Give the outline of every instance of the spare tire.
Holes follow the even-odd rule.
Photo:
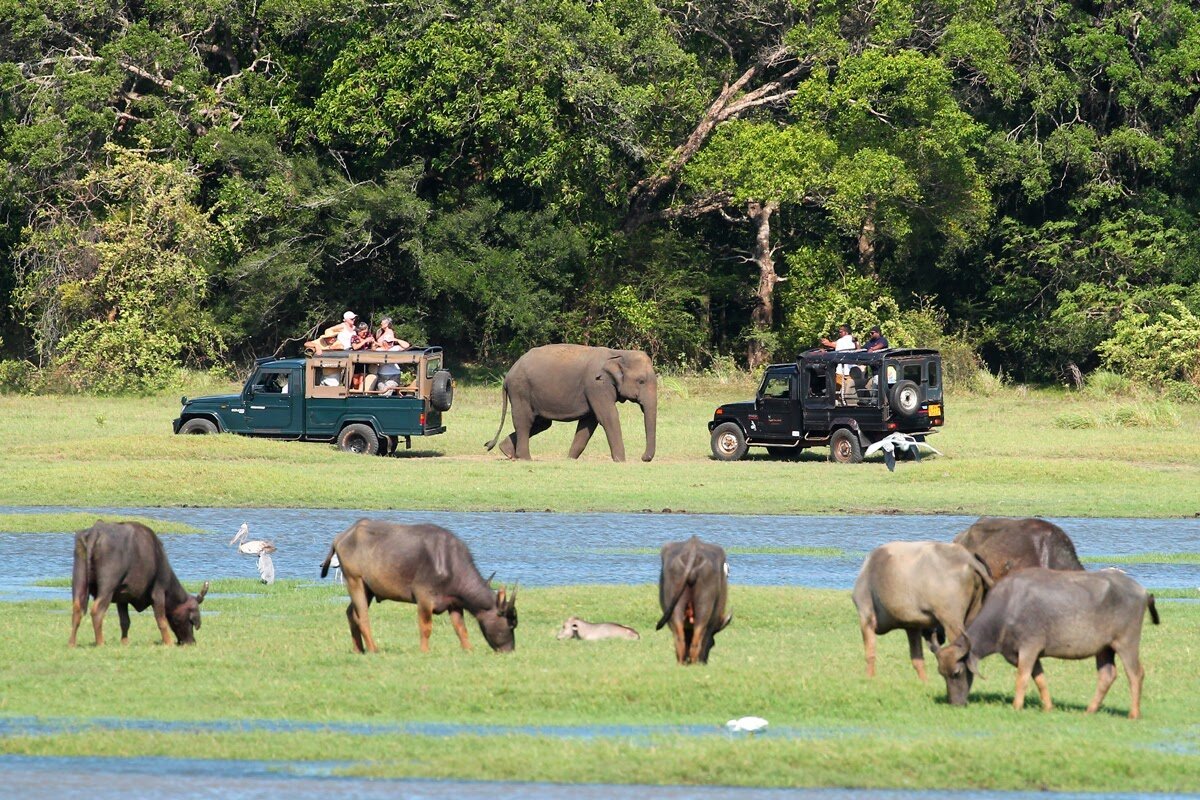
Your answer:
[[[912,417],[916,416],[922,404],[919,385],[910,380],[900,380],[892,388],[890,392],[890,402],[895,413],[905,417]]]
[[[433,375],[430,397],[431,406],[437,411],[444,412],[451,408],[453,400],[454,383],[451,373],[447,370],[439,370]]]

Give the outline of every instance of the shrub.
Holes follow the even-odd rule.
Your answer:
[[[1129,395],[1133,389],[1133,382],[1125,376],[1108,370],[1095,370],[1085,378],[1083,393],[1088,396],[1100,399]]]
[[[1116,405],[1106,411],[1094,412],[1081,410],[1066,412],[1055,417],[1054,422],[1055,427],[1073,429],[1108,428],[1174,428],[1180,426],[1181,418],[1178,410],[1172,402],[1165,400]]]
[[[34,391],[37,378],[37,367],[29,361],[15,360],[0,360],[0,393],[24,393]]]

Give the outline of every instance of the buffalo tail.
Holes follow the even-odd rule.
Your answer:
[[[328,574],[332,559],[336,552],[334,546],[331,545],[329,553],[321,565],[320,578],[326,578]]]
[[[1151,617],[1152,623],[1156,625],[1160,624],[1160,618],[1156,608],[1154,594],[1147,594],[1147,606]]]
[[[660,630],[667,622],[671,616],[683,593],[689,585],[692,577],[691,573],[694,567],[696,554],[693,548],[689,553],[690,558],[684,570],[681,582],[679,588],[674,597],[665,609],[662,617],[655,626],[655,630]]]
[[[502,414],[499,426],[496,434],[491,441],[485,443],[485,449],[490,452],[495,446],[500,437],[506,418],[508,401],[507,384],[506,381],[502,387]]]

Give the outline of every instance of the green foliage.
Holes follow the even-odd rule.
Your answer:
[[[1115,428],[1146,428],[1169,429],[1179,428],[1181,421],[1181,416],[1176,406],[1170,400],[1147,400],[1135,403],[1117,405],[1101,411],[1085,410],[1073,410],[1056,415],[1053,420],[1055,427],[1071,429]]]
[[[1112,336],[1099,345],[1098,350],[1105,365],[1127,374],[1132,379],[1148,386],[1162,386],[1168,382],[1182,382],[1200,386],[1200,318],[1183,302],[1176,298],[1167,308],[1156,311],[1146,311],[1132,304],[1123,309],[1113,328]]]
[[[37,368],[31,362],[13,359],[0,360],[0,392],[7,393],[23,393],[33,390],[36,385]]]

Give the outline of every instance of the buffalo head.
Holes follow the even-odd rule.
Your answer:
[[[483,636],[494,651],[501,652],[512,652],[515,647],[514,631],[518,623],[515,602],[517,590],[515,586],[511,597],[506,597],[506,589],[502,587],[496,593],[496,602],[494,608],[484,610],[476,614]]]
[[[187,595],[186,600],[168,611],[167,619],[179,645],[195,644],[194,630],[198,630],[201,626],[200,606],[209,588],[210,583],[206,581],[198,595]]]
[[[946,681],[948,700],[951,705],[967,706],[969,694],[974,678],[978,673],[978,658],[971,650],[969,637],[964,632],[955,641],[936,650],[939,672]]]

